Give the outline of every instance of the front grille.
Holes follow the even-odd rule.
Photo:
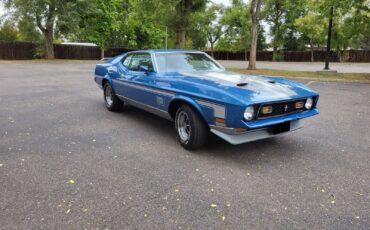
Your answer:
[[[263,104],[259,106],[258,115],[257,113],[257,118],[265,118],[283,115],[301,111],[305,110],[304,106],[303,108],[296,109],[295,107],[295,103],[298,102],[303,102],[304,105],[306,101],[306,99],[303,100],[299,100],[284,102],[275,103]],[[267,114],[263,114],[262,112],[262,108],[266,106],[272,106],[272,113]]]

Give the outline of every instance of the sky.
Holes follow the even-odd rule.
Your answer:
[[[221,3],[225,5],[230,5],[230,1],[232,0],[210,0],[213,2],[218,4]]]

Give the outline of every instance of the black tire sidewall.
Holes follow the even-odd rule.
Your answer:
[[[204,142],[205,139],[206,127],[203,121],[200,116],[194,109],[187,105],[183,105],[176,111],[175,121],[177,124],[178,114],[182,111],[183,111],[188,115],[189,121],[191,128],[190,136],[188,140],[187,141],[183,141],[180,136],[177,127],[176,128],[176,135],[178,140],[183,147],[189,150],[193,150],[200,147]],[[195,138],[201,138],[199,139],[195,140],[197,139]],[[200,132],[198,133],[195,132]]]
[[[103,88],[104,94],[103,92],[105,105],[108,110],[116,112],[117,111],[121,110],[123,106],[123,102],[119,100],[117,96],[116,96],[114,91],[112,87],[109,83],[105,83]],[[110,87],[113,95],[112,99],[113,103],[110,105],[107,103],[106,98],[106,88],[109,87]]]

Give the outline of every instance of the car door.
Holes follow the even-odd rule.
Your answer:
[[[157,93],[155,87],[156,72],[154,70],[153,65],[152,58],[150,53],[142,52],[144,53],[134,53],[130,54],[122,60],[120,67],[121,67],[121,76],[117,79],[119,86],[118,93],[126,98],[126,100],[128,99],[138,103],[157,108],[161,108],[161,103],[160,99],[157,99]],[[147,72],[140,69],[140,64],[149,68]]]

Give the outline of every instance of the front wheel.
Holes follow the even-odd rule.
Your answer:
[[[117,96],[115,94],[110,84],[108,83],[107,82],[104,86],[104,98],[106,107],[109,111],[116,112],[122,110],[123,106],[123,102],[119,100]]]
[[[185,104],[180,107],[177,111],[175,119],[175,125],[177,132],[177,138],[182,146],[186,149],[193,150],[201,147],[205,144],[208,130],[207,126],[198,113],[194,109],[189,106]]]

